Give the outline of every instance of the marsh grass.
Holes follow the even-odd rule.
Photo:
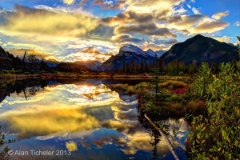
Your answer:
[[[188,114],[197,115],[202,113],[205,107],[205,101],[201,100],[198,96],[197,97],[191,88],[191,86],[186,83],[181,81],[172,80],[168,80],[165,82],[159,83],[160,88],[160,92],[157,97],[157,101],[154,92],[142,93],[141,92],[142,96],[139,100],[139,105],[141,109],[141,111],[150,115],[155,116],[159,115],[158,116],[164,119],[166,118],[173,117],[181,117],[186,115],[184,114]],[[150,87],[154,88],[153,86]]]
[[[185,83],[185,82],[173,80],[169,80],[167,81],[159,84],[159,86],[163,87],[161,88],[166,88],[171,89],[185,87],[189,85]]]

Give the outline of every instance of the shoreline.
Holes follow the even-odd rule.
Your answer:
[[[150,81],[155,81],[155,75],[153,74],[145,74],[129,75],[123,74],[119,75],[103,74],[89,74],[69,73],[59,72],[57,73],[53,73],[33,74],[8,74],[0,74],[0,79],[1,81],[8,80],[17,80],[36,79],[81,79],[103,79],[122,80],[131,80]],[[190,76],[174,76],[160,75],[158,79],[158,81],[175,80],[180,81],[184,81],[188,82],[192,81],[192,77]]]

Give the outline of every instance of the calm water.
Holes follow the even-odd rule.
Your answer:
[[[7,137],[15,139],[17,141],[8,145],[13,151],[11,159],[29,159],[32,157],[38,157],[39,151],[42,153],[41,159],[84,159],[93,159],[104,160],[111,159],[115,160],[130,159],[173,159],[164,140],[155,132],[149,127],[148,123],[139,116],[137,109],[138,102],[135,94],[130,96],[121,92],[116,92],[107,87],[108,85],[100,80],[88,80],[84,81],[74,82],[71,84],[66,84],[53,81],[34,84],[27,82],[23,84],[14,84],[2,85],[0,92],[0,122]],[[169,132],[173,135],[175,135],[177,140],[184,145],[188,131],[187,125],[183,119],[175,120],[168,119],[168,120],[160,122],[169,126]],[[181,159],[186,159],[184,153],[177,148],[178,154]]]

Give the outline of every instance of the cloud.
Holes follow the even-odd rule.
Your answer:
[[[195,14],[197,15],[183,15],[179,17],[179,16],[174,17],[170,17],[167,21],[168,22],[167,27],[173,29],[174,29],[179,32],[190,34],[210,33],[215,33],[213,32],[219,31],[224,29],[231,24],[228,23],[219,21],[208,17],[204,15],[199,15]],[[175,19],[177,20],[174,20]]]
[[[176,42],[177,35],[182,34],[188,35],[200,33],[212,33],[226,28],[229,24],[221,21],[221,18],[229,14],[229,11],[216,13],[211,17],[200,12],[198,6],[193,7],[190,1],[188,5],[185,0],[80,0],[62,0],[68,6],[58,6],[54,8],[48,6],[40,5],[30,8],[17,5],[14,11],[8,11],[0,12],[0,33],[11,36],[11,39],[5,39],[1,41],[8,49],[12,47],[19,48],[25,48],[30,49],[29,46],[36,47],[32,50],[45,53],[51,57],[51,56],[58,60],[72,61],[76,58],[87,56],[96,56],[89,53],[82,53],[81,51],[89,47],[93,47],[99,50],[101,54],[92,58],[104,60],[105,53],[118,53],[118,48],[126,43],[132,43],[145,49],[151,48],[157,50],[169,47]],[[110,17],[95,17],[89,13],[83,11],[82,8],[86,7],[88,11],[89,7],[96,8],[96,4],[106,10],[111,9],[118,9],[111,14],[105,14]],[[80,7],[73,6],[72,3],[79,3]],[[189,16],[191,9],[194,14]],[[165,39],[160,42],[159,38]],[[237,22],[234,25],[239,26]],[[94,14],[98,13],[94,11]]]
[[[119,34],[117,35],[116,35],[111,38],[113,41],[120,42],[130,42],[139,43],[143,41],[137,38],[132,38],[134,37],[128,34]]]
[[[91,3],[94,5],[98,5],[105,9],[117,9],[123,6],[124,5],[126,0],[118,0],[114,2],[115,1],[108,0],[110,1],[99,0],[95,0]],[[87,1],[83,0],[82,4],[87,3],[85,2]]]
[[[95,117],[90,116],[87,114],[82,112],[77,109],[70,109],[72,110],[64,109],[59,109],[57,110],[53,110],[33,112],[23,113],[10,113],[3,116],[5,117],[1,117],[1,121],[3,121],[8,124],[10,132],[11,133],[18,133],[19,138],[28,138],[34,136],[42,136],[51,134],[55,133],[64,132],[68,131],[71,132],[82,130],[91,130],[96,128],[99,124]],[[38,119],[35,119],[37,115]]]
[[[219,20],[223,17],[225,17],[229,15],[229,11],[224,11],[226,12],[220,12],[216,13],[211,17],[217,20]]]
[[[202,15],[181,15],[183,16],[175,15],[177,16],[172,16],[167,19],[167,24],[168,22],[167,26],[170,28],[177,29],[175,30],[182,32],[186,32],[186,30],[189,34],[191,28],[193,28],[203,20],[206,16]]]
[[[127,22],[128,22],[145,23],[150,22],[154,19],[153,18],[152,14],[146,13],[147,14],[143,13],[139,13],[132,11],[126,11],[128,12],[121,13],[116,16],[104,18],[102,20],[103,23],[113,26]]]
[[[192,10],[194,14],[196,14],[200,15],[201,13],[199,10],[194,7],[193,6]]]
[[[157,1],[153,0],[142,0],[136,1],[130,0],[126,0],[125,7],[121,13],[116,16],[104,18],[101,20],[103,24],[114,26],[114,34],[126,35],[120,38],[130,39],[129,35],[127,38],[126,34],[139,34],[151,36],[156,35],[165,38],[169,36],[176,37],[175,32],[180,32],[186,34],[196,34],[198,30],[200,34],[201,33],[212,33],[223,29],[230,24],[218,21],[222,17],[228,15],[229,13],[228,11],[224,12],[220,12],[213,15],[214,19],[202,14],[198,9],[187,4],[188,8],[192,9],[194,15],[187,15],[187,10],[183,6],[184,0],[171,0],[167,1],[161,0]],[[209,28],[205,27],[209,24]],[[115,37],[116,39],[121,37]]]
[[[69,152],[70,150],[70,152],[77,151],[78,150],[77,145],[78,144],[72,141],[68,142],[66,142],[65,145]]]
[[[224,36],[222,37],[212,37],[218,41],[223,42],[230,43],[231,39],[230,37]]]
[[[177,9],[175,8],[174,7],[173,14],[176,15],[182,15],[188,11],[182,7],[181,7]]]
[[[129,131],[127,130],[132,129],[136,127],[133,125],[137,125],[132,123],[126,124],[121,121],[115,120],[107,120],[109,121],[105,121],[102,123],[102,127],[108,128],[115,129],[120,132]]]
[[[89,47],[89,48],[84,49],[80,51],[75,52],[67,55],[68,56],[61,56],[62,60],[67,61],[73,62],[74,61],[91,60],[105,61],[104,60],[109,56],[107,55],[103,60],[101,56],[102,55],[104,55],[104,53],[100,53],[97,49],[93,47]]]
[[[207,21],[202,23],[201,23],[191,30],[192,33],[213,33],[217,31],[223,30],[224,29],[231,24],[225,22],[211,21]]]
[[[113,27],[102,24],[99,24],[99,26],[93,30],[87,33],[86,38],[101,40],[109,41],[113,35],[113,31],[114,29]]]
[[[80,3],[81,6],[88,2],[90,0],[81,0]]]
[[[193,8],[190,6],[192,5],[186,4],[189,9]]]
[[[109,52],[115,51],[112,47],[111,49],[111,45],[107,45],[110,47],[106,49],[106,46],[103,46],[106,44],[99,44],[99,45],[93,42],[91,43],[86,42],[84,43],[77,44],[73,45],[69,45],[68,48],[68,50],[74,49],[74,51],[69,53],[66,55],[61,55],[56,58],[61,61],[70,62],[86,60],[96,60],[102,62],[106,61],[107,59],[111,57],[111,54],[106,53],[102,53],[98,51],[98,49],[102,50],[106,50]],[[91,47],[87,47],[91,45]]]
[[[77,37],[85,35],[89,32],[95,29],[98,25],[98,20],[95,18],[85,14],[67,13],[57,13],[41,9],[34,9],[17,5],[15,7],[15,14],[11,16],[8,17],[8,23],[4,27],[9,30],[28,33],[32,33],[52,35],[59,36],[68,36]]]
[[[177,39],[172,38],[168,39],[160,39],[157,37],[153,37],[153,39],[152,39],[154,43],[159,44],[171,45],[174,44],[178,43]]]
[[[7,23],[7,17],[13,14],[13,12],[5,9],[1,9],[0,7],[0,25],[2,25],[6,23]]]
[[[142,46],[140,46],[141,49],[146,50],[151,49],[155,51],[161,50],[165,50],[170,48],[164,44],[156,44],[153,42],[147,42],[147,41],[143,43]]]
[[[34,54],[32,55],[36,55],[38,59],[47,59],[45,58],[50,56],[48,53],[40,52],[36,50],[32,49],[21,49],[13,48],[11,49],[7,49],[7,51],[8,51],[15,56],[22,57],[23,57],[23,56],[26,50],[27,54],[27,55]]]
[[[70,5],[74,3],[76,1],[74,0],[63,0],[63,4],[64,3],[68,5]]]
[[[240,26],[240,21],[237,21],[233,24],[238,27]]]
[[[2,46],[4,47],[15,48],[20,48],[31,49],[35,49],[41,51],[45,50],[43,49],[44,48],[33,44],[19,43],[10,42],[6,42],[5,44],[4,42]]]
[[[36,53],[39,58],[44,57],[47,59],[52,58],[50,59],[55,59],[59,61],[73,61],[78,60],[82,57],[80,51],[84,50],[89,47],[93,47],[97,49],[101,54],[96,55],[97,60],[103,61],[110,57],[108,54],[112,53],[117,54],[119,48],[111,42],[109,41],[93,39],[94,38],[87,38],[65,37],[60,37],[48,35],[32,34],[32,35],[25,33],[13,32],[7,31],[1,32],[0,28],[0,36],[2,40],[2,46],[4,43],[4,48],[8,50],[13,50],[14,56],[23,54],[26,49],[31,53]],[[36,52],[30,52],[30,50],[34,50]],[[110,35],[111,39],[112,34]]]
[[[151,7],[148,9],[156,9],[156,8],[160,9],[157,7],[162,6],[162,8],[172,7],[178,5],[186,0],[167,0],[169,1],[161,0],[157,0],[159,1],[153,0],[140,0],[136,1],[128,0],[126,2],[127,5],[131,4],[131,6],[129,6],[130,9],[135,7],[139,7],[146,8]]]
[[[170,31],[169,30],[168,28],[159,28],[153,23],[148,23],[148,24],[128,25],[122,25],[115,28],[114,31],[115,34],[128,33],[139,33],[147,35],[153,35],[161,37],[165,37],[165,38],[169,36],[176,37],[176,35]]]
[[[132,11],[144,14],[151,14],[154,18],[155,20],[160,21],[165,21],[167,17],[172,16],[170,15],[182,14],[186,12],[186,10],[182,7],[178,7],[182,5],[179,5],[185,1],[183,0],[156,0],[141,0],[135,1],[131,0],[127,0],[126,2],[126,6],[125,11]]]

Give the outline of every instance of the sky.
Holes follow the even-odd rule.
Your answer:
[[[40,58],[69,62],[85,60],[97,60],[103,62],[113,55],[117,54],[121,46],[125,44],[132,44],[137,46],[144,50],[151,49],[155,51],[162,50],[167,50],[176,43],[181,42],[197,34],[200,34],[224,42],[237,44],[237,37],[240,33],[240,0],[216,0],[212,1],[206,0],[30,0],[0,0],[0,46],[9,51],[15,55],[22,56],[25,50],[30,54],[35,54]]]

